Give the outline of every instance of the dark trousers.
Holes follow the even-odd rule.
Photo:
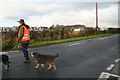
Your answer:
[[[21,44],[23,53],[26,60],[29,60],[29,55],[27,50],[29,43],[23,43]]]

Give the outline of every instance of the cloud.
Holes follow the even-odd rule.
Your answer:
[[[13,2],[119,2],[119,0],[0,0],[2,2],[10,2],[8,1]]]
[[[39,3],[13,3],[15,2],[11,3],[6,3],[8,2],[4,3],[1,3],[0,6],[1,6],[0,9],[1,13],[0,11],[1,15],[0,18],[14,17],[25,16],[27,15],[30,16],[34,13],[34,14],[37,13],[35,14],[39,13],[40,14],[49,12],[56,9],[58,6],[56,6],[56,4],[41,3],[37,4]],[[8,5],[5,5],[6,4]]]
[[[77,10],[77,11],[72,9],[62,12],[61,11],[57,11],[47,15],[43,15],[42,17],[38,15],[39,16],[31,16],[29,19],[28,23],[31,25],[38,26],[36,25],[51,26],[53,24],[64,24],[62,25],[71,24],[84,24],[89,27],[91,27],[89,26],[95,27],[95,8],[91,10],[84,9],[82,10]],[[106,27],[111,27],[109,26],[117,27],[118,22],[117,24],[117,22],[118,18],[117,20],[118,14],[117,9],[117,5],[112,5],[112,6],[104,8],[100,8],[99,11],[99,27],[105,28]]]
[[[34,16],[30,17],[28,23],[29,21],[29,24],[33,25],[31,24],[35,25],[38,24],[36,25],[50,26],[53,24],[64,24],[62,25],[71,24],[85,24],[90,22],[89,19],[92,19],[94,16],[89,15],[89,14],[94,12],[92,11],[88,13],[85,9],[85,11],[71,11],[73,10],[69,11],[59,12],[59,11],[51,13],[52,14],[41,16],[43,17],[38,16]],[[85,17],[89,18],[87,21],[85,18],[84,20]],[[91,23],[93,23],[92,21]],[[83,14],[85,15],[82,15]]]
[[[74,24],[83,24],[89,27],[94,27],[95,25],[95,2],[91,2],[87,3],[83,2],[77,2],[79,3],[72,2],[68,3],[70,2],[59,3],[53,2],[37,2],[39,3],[33,2],[34,3],[28,2],[30,3],[22,2],[17,3],[15,2],[3,2],[5,3],[0,3],[0,15],[0,25],[7,26],[11,25],[12,26],[16,25],[16,21],[21,18],[25,19],[27,24],[29,24],[31,26],[48,26],[48,27],[54,24],[61,24],[65,25]],[[117,26],[117,22],[118,12],[117,8],[118,8],[116,3],[105,3],[101,2],[103,3],[98,3],[99,9],[99,25],[100,27]],[[6,4],[8,5],[5,5]]]
[[[114,27],[118,27],[118,5],[112,5],[112,6],[106,9],[100,9],[99,12],[99,23],[101,27],[108,27],[113,26]]]

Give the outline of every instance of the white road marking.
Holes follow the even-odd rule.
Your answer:
[[[0,52],[0,55],[9,53],[7,52]]]
[[[99,77],[100,78],[109,78],[109,74],[107,74],[104,72],[103,71]]]
[[[102,72],[98,79],[96,80],[101,80],[102,77],[102,80],[106,80],[111,76],[120,78],[120,76],[118,75],[113,74],[106,72]],[[115,65],[116,64],[111,64],[107,69],[107,70],[111,70]],[[116,59],[115,61],[116,63],[120,61],[120,59]],[[118,80],[119,80],[119,79],[118,78]]]
[[[9,53],[10,52],[19,52],[19,50],[15,50],[17,51],[13,51],[5,52],[0,52],[0,55]]]
[[[111,35],[113,36],[101,37],[100,36],[99,40],[108,39],[109,38],[119,36],[117,35]]]
[[[69,46],[73,46],[81,44],[79,43],[75,43],[73,44],[69,44]]]
[[[111,64],[107,69],[108,71],[112,69],[115,65],[116,64]]]
[[[10,52],[19,52],[21,50],[14,50],[14,51],[2,52],[0,52],[0,55],[9,53]],[[28,50],[31,50],[29,47]]]
[[[101,37],[100,40],[106,39],[110,37]]]
[[[106,79],[110,77],[111,76],[116,77],[120,77],[120,76],[113,74],[105,72],[102,72],[98,79],[99,80],[101,78],[105,78]]]
[[[116,59],[115,61],[116,63],[120,61],[120,59]]]
[[[113,36],[101,37],[99,38],[87,39],[88,41],[91,40],[89,41],[94,40],[101,40],[110,38],[115,36],[119,36],[117,35],[113,35]],[[81,44],[81,42],[77,43],[73,43],[72,45],[72,43],[67,46],[73,46]]]

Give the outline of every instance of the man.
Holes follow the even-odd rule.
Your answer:
[[[30,36],[30,27],[27,25],[25,23],[23,19],[19,19],[21,20],[17,21],[20,25],[18,28],[18,40],[17,38],[18,43],[21,43],[23,54],[24,52],[24,56],[25,58],[24,63],[30,63],[29,55],[27,49],[29,44]]]

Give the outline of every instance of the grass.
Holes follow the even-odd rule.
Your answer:
[[[116,35],[113,33],[111,34],[104,34],[94,35],[83,37],[70,38],[57,40],[47,41],[39,41],[41,42],[32,40],[31,39],[29,47],[35,47],[44,46],[56,44],[65,43],[70,42],[83,40],[88,39],[100,37],[110,36],[111,35]]]

